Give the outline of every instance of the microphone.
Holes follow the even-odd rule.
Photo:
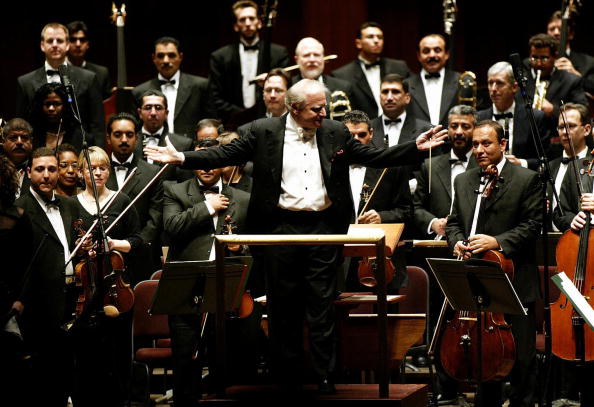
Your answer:
[[[519,86],[522,96],[526,97],[527,95],[526,87],[527,83],[527,77],[525,76],[524,69],[519,53],[514,53],[510,55],[510,63],[512,67],[515,79]]]
[[[66,88],[68,99],[68,103],[72,103],[73,98],[72,97],[72,85],[69,78],[68,73],[68,69],[66,65],[59,65],[58,70],[61,82],[64,86]]]

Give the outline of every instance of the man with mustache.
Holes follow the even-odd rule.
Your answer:
[[[407,79],[412,99],[408,111],[416,117],[429,122],[434,125],[441,124],[447,127],[447,113],[457,102],[458,80],[460,74],[445,67],[450,57],[445,38],[439,34],[429,34],[421,39],[417,53],[418,60],[422,67],[421,72]]]
[[[26,191],[31,183],[26,175],[26,173],[33,148],[32,146],[33,139],[32,135],[33,129],[29,123],[23,119],[19,118],[14,118],[6,123],[3,130],[2,151],[17,169],[18,173],[18,188],[16,194],[16,199],[20,196],[22,191]]]
[[[536,170],[538,166],[538,153],[533,139],[527,110],[523,103],[516,103],[515,96],[518,90],[518,85],[515,80],[511,64],[503,60],[491,66],[488,71],[488,84],[489,96],[492,102],[492,107],[478,112],[478,120],[493,120],[498,122],[503,126],[507,145],[506,158],[512,163]],[[549,144],[549,133],[545,123],[545,117],[544,112],[534,109],[534,117],[542,144],[546,151]]]
[[[134,152],[137,147],[139,137],[137,131],[139,124],[135,117],[127,113],[119,113],[110,117],[107,126],[107,144],[112,149],[111,158],[112,170],[106,184],[109,189],[114,190],[121,189],[125,179],[129,176],[132,170],[137,169],[122,191],[133,200],[158,173],[160,167],[149,163],[135,156]],[[142,226],[140,235],[144,243],[133,257],[129,269],[131,273],[131,280],[133,284],[149,278],[152,273],[161,267],[161,245],[163,194],[162,178],[160,176],[133,205],[137,212]]]
[[[184,57],[179,41],[172,37],[161,37],[155,41],[152,60],[158,72],[158,76],[134,88],[133,95],[138,102],[146,90],[158,90],[163,92],[167,99],[169,109],[167,117],[168,128],[170,132],[180,134],[192,138],[196,121],[209,116],[209,110],[207,96],[208,79],[184,73],[179,70]]]

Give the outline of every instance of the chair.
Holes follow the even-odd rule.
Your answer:
[[[150,315],[149,310],[159,282],[158,280],[147,280],[139,282],[134,288],[135,300],[133,319],[133,359],[134,363],[143,367],[144,374],[146,374],[146,384],[142,398],[148,407],[150,400],[150,379],[155,368],[163,368],[164,374],[165,386],[167,379],[167,369],[171,366],[172,354],[171,346],[157,345],[157,341],[162,341],[169,338],[169,332],[168,319],[167,315]]]

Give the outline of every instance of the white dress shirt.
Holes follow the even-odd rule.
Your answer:
[[[166,83],[161,85],[161,90],[166,97],[167,101],[168,109],[168,116],[167,120],[168,124],[168,128],[170,132],[175,133],[174,124],[175,107],[179,85],[180,77],[181,75],[179,70],[168,80],[174,81],[176,82],[174,84],[170,83]],[[158,77],[159,80],[167,80],[169,79],[164,78],[159,72]]]
[[[475,208],[471,229],[470,233],[468,237],[475,236],[476,232],[478,217],[480,213],[480,210],[482,198],[482,192],[481,194],[477,194],[477,198]],[[507,160],[506,161],[505,155],[497,165],[498,174],[500,177],[503,167]],[[481,193],[484,188],[483,183],[485,177],[481,177],[481,185],[479,186],[479,190]],[[509,164],[512,165],[514,164]]]
[[[425,76],[428,72],[422,69],[420,73],[424,88],[427,101],[430,119],[431,124],[435,125],[439,124],[442,94],[444,81],[445,68],[443,68],[439,71],[440,77],[438,78],[434,78],[426,79]]]
[[[216,233],[218,222],[218,218],[219,214],[210,204],[206,199],[206,195],[213,194],[215,193],[211,191],[204,191],[203,193],[205,197],[205,201],[204,202],[212,218],[214,229]],[[215,245],[214,238],[213,241],[209,257],[209,260],[215,260],[216,256]],[[221,194],[223,186],[222,181],[219,177],[219,180],[212,186],[217,186]],[[197,178],[198,185],[203,185],[203,183]]]
[[[239,50],[242,78],[242,89],[243,101],[245,109],[252,107],[256,102],[256,84],[248,84],[256,75],[257,73],[259,50],[245,50],[243,42],[240,41]]]
[[[164,131],[164,127],[162,127],[156,132],[151,134],[151,133],[143,127],[141,131],[143,135],[143,141],[143,146],[158,146],[161,137]],[[152,164],[153,160],[146,158],[146,161]],[[146,134],[150,134],[152,135],[150,136],[144,136]]]
[[[391,123],[387,125],[385,124],[385,120],[390,120],[386,115],[382,114],[381,117],[381,122],[384,130],[384,134],[388,141],[388,146],[391,147],[398,144],[398,143],[403,125],[406,118],[406,111],[399,116],[395,120],[400,119],[400,122],[396,123]]]
[[[561,187],[569,166],[569,163],[563,164],[565,163],[561,162],[555,180],[555,190],[559,196],[561,191]],[[587,156],[588,148],[586,145],[581,151],[577,153],[577,159],[578,161],[583,159]],[[558,202],[553,198],[553,210],[558,206]],[[567,158],[569,157],[564,149],[562,157]],[[559,229],[553,224],[553,231],[559,231]]]
[[[46,77],[47,83],[61,83],[61,79],[59,75],[59,74],[48,75],[47,72],[48,70],[57,71],[59,70],[53,68],[47,61],[45,61],[44,66],[44,68],[46,72]],[[62,65],[66,66],[66,63],[62,64]]]
[[[359,207],[361,198],[361,194],[364,183],[364,180],[366,172],[366,167],[359,165],[354,164],[350,165],[349,172],[349,177],[354,206],[355,216],[358,216]]]
[[[315,135],[308,137],[303,136],[303,128],[299,127],[289,113],[287,118],[284,141],[281,186],[281,192],[278,204],[280,208],[296,211],[304,210],[309,211],[320,211],[329,207],[331,203],[326,190],[323,177],[317,143]]]
[[[115,163],[116,165],[113,169],[115,172],[118,188],[119,189],[121,189],[124,182],[126,178],[128,171],[129,170],[125,167],[121,166],[117,166],[118,163],[119,164],[132,163],[133,156],[132,153],[124,163],[120,163],[117,159],[113,153],[112,152],[111,158],[113,163]]]
[[[382,114],[380,99],[381,77],[380,66],[378,64],[366,69],[366,65],[370,63],[359,56],[359,61],[361,68],[364,73],[375,100],[377,104],[378,110],[377,114],[378,116]]]

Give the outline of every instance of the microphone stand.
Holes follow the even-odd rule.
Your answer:
[[[527,81],[519,54],[515,53],[510,55],[510,60],[514,73],[517,82],[527,111],[530,125],[532,138],[539,157],[539,171],[541,184],[542,198],[542,215],[543,219],[542,230],[542,245],[544,276],[544,312],[545,334],[545,369],[544,382],[542,388],[545,393],[545,406],[551,407],[551,392],[547,390],[551,367],[551,355],[552,351],[551,334],[551,317],[549,299],[550,297],[548,279],[549,271],[548,240],[549,226],[548,224],[551,218],[547,202],[547,184],[550,184],[555,201],[560,202],[555,187],[554,180],[552,180],[549,162],[537,127],[531,100],[527,92]],[[558,208],[562,211],[561,207]]]
[[[82,121],[76,96],[74,89],[74,85],[70,82],[68,75],[68,68],[63,65],[58,68],[61,81],[66,88],[68,99],[68,103],[71,109],[74,119],[80,127],[82,140],[82,150],[91,182],[93,195],[95,199],[96,211],[96,216],[101,238],[100,249],[98,254],[99,258],[99,262],[103,263],[103,270],[106,271],[107,259],[107,254],[109,251],[107,236],[103,222],[103,217],[99,201],[97,186],[93,174],[88,144],[84,127]],[[98,288],[95,293],[95,297],[91,300],[90,304],[95,304],[103,298],[103,286],[102,281],[94,281]]]

